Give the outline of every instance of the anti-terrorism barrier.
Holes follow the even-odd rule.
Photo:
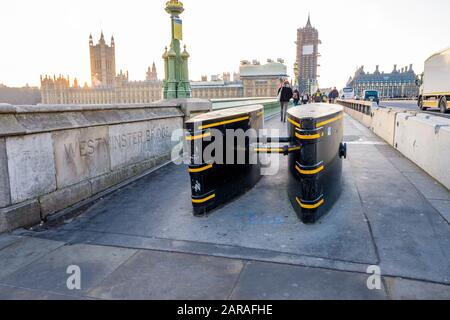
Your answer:
[[[262,129],[264,125],[262,107],[258,106],[229,109],[214,112],[197,117],[187,122],[188,134],[186,138],[191,156],[190,172],[194,215],[203,215],[249,190],[258,182],[261,176],[261,166],[257,154],[266,153],[276,153],[289,155],[290,178],[287,182],[289,197],[298,216],[305,223],[314,223],[331,208],[341,193],[342,158],[346,156],[346,147],[343,143],[343,107],[321,103],[289,109],[289,136],[270,139],[256,136],[257,130]],[[240,164],[216,163],[216,159],[204,158],[213,147],[223,151],[226,159],[231,154],[235,159],[238,151],[245,151],[245,162]],[[228,139],[226,129],[256,130],[244,140]],[[283,146],[267,146],[267,142],[289,143]],[[258,142],[264,141],[264,145],[258,146]],[[210,130],[216,128],[216,133]]]
[[[394,144],[396,149],[420,167],[430,175],[450,190],[450,168],[449,164],[450,154],[450,119],[432,116],[422,113],[416,115],[405,113],[398,113],[395,125],[396,131]]]
[[[450,119],[425,113],[398,108],[389,108],[377,107],[371,108],[370,114],[370,118],[366,119],[367,103],[363,101],[347,100],[338,100],[338,103],[345,107],[345,112],[355,119],[362,123],[412,161],[443,185],[450,190],[450,170],[448,165],[450,140]]]
[[[263,106],[248,106],[221,110],[202,115],[188,121],[186,125],[188,132],[186,139],[191,155],[191,164],[189,168],[192,190],[192,202],[195,215],[203,215],[215,208],[224,204],[253,187],[261,177],[261,167],[256,153],[252,150],[251,145],[256,138],[257,131],[264,127],[264,115]],[[227,130],[231,130],[232,135],[227,135]],[[239,139],[234,134],[240,135]]]
[[[353,118],[357,120],[364,125],[369,128],[372,124],[372,109],[377,106],[377,104],[369,101],[353,100],[336,100],[339,104],[345,107],[345,112]]]
[[[403,109],[397,108],[392,108],[376,107],[372,109],[371,113],[372,115],[372,120],[370,128],[373,132],[384,140],[392,146],[394,146],[395,132],[396,120],[397,114],[406,112],[408,111]]]
[[[291,109],[288,113],[289,129],[289,136],[302,147],[299,152],[290,154],[289,159],[290,178],[288,191],[290,200],[299,218],[306,223],[314,223],[330,209],[339,197],[342,189],[341,181],[342,171],[342,158],[346,157],[346,147],[343,143],[343,108],[336,105],[316,104],[304,107]]]

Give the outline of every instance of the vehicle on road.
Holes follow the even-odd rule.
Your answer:
[[[434,54],[425,61],[425,66],[423,74],[418,78],[416,82],[420,87],[420,92],[418,102],[418,107],[422,110],[426,110],[430,108],[439,108],[442,113],[446,113],[450,108],[450,47]]]
[[[347,87],[342,89],[342,93],[341,95],[344,100],[353,99],[355,98],[355,93],[353,88],[351,87]]]
[[[363,94],[364,100],[367,101],[371,101],[376,103],[379,104],[379,92],[376,90],[365,90]]]

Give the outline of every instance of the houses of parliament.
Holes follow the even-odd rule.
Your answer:
[[[42,104],[117,104],[148,103],[160,100],[162,97],[162,82],[158,80],[158,76],[155,64],[147,69],[146,80],[142,81],[129,81],[128,72],[122,72],[116,73],[115,50],[115,42],[114,37],[111,37],[110,46],[106,43],[103,31],[97,45],[94,45],[92,35],[89,36],[89,41],[91,76],[92,85],[90,88],[86,83],[81,87],[75,77],[72,84],[69,77],[58,76],[40,76]]]
[[[128,104],[149,103],[163,99],[163,82],[159,80],[155,64],[148,68],[145,81],[129,81],[128,71],[116,73],[115,50],[115,40],[113,36],[108,46],[102,31],[99,42],[95,45],[91,34],[89,38],[91,76],[92,87],[86,83],[81,86],[75,77],[72,82],[69,77],[59,76],[41,76],[41,104]],[[256,60],[252,62],[245,60],[240,63],[239,73],[235,73],[232,81],[230,73],[223,73],[223,77],[213,76],[209,82],[205,76],[199,81],[191,81],[191,98],[216,99],[252,97],[275,97],[281,80],[287,78],[287,69],[283,59],[273,60],[268,58],[267,63],[263,64]]]

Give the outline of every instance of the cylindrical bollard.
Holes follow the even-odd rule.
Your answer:
[[[250,146],[257,138],[258,131],[264,127],[264,115],[263,106],[258,105],[220,110],[204,114],[187,121],[186,126],[188,133],[186,137],[187,147],[190,151],[191,159],[189,170],[191,180],[193,209],[196,216],[203,215],[251,189],[261,179],[261,166],[257,154]]]
[[[314,223],[322,216],[327,213],[339,197],[341,192],[342,158],[346,156],[346,148],[343,144],[343,107],[337,105],[323,104],[312,104],[304,107],[293,108],[288,111],[289,134],[301,147],[300,151],[289,156],[289,166],[290,170],[288,191],[290,200],[299,218],[305,223]]]

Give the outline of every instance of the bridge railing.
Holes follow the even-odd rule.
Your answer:
[[[393,102],[398,101],[416,101],[419,99],[416,97],[408,97],[406,98],[382,98],[381,101],[389,101]]]
[[[374,105],[376,106],[377,105],[369,101],[355,100],[342,100],[340,99],[336,101],[345,107],[349,108],[356,111],[364,114],[369,115],[371,114],[371,110]]]

